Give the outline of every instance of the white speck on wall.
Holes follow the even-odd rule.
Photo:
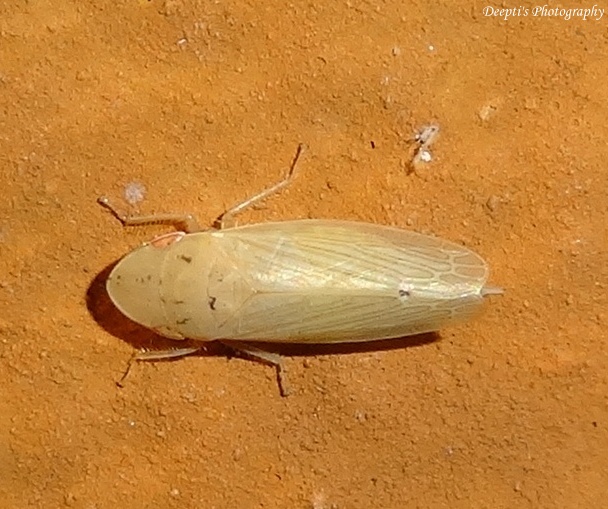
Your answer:
[[[311,501],[312,509],[327,509],[325,493],[321,492],[314,492]]]
[[[431,161],[432,159],[432,154],[427,150],[421,150],[419,154],[419,158],[421,162],[427,163]]]
[[[413,168],[415,168],[421,164],[432,162],[433,157],[429,147],[433,144],[437,137],[440,129],[438,124],[430,124],[425,126],[424,126],[416,132],[413,138],[417,145],[411,163]]]
[[[144,199],[146,193],[146,189],[144,185],[139,182],[131,182],[125,185],[124,192],[124,198],[130,205],[134,205],[140,202]]]
[[[416,132],[413,139],[425,147],[429,147],[435,140],[439,132],[439,126],[436,124],[430,124],[425,126],[424,126]]]
[[[477,114],[480,120],[485,123],[490,121],[497,113],[499,111],[502,101],[499,97],[498,99],[493,99],[487,102],[478,110]]]

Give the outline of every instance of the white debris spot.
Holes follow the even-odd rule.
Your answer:
[[[430,151],[430,147],[436,139],[439,133],[440,127],[436,124],[429,124],[419,129],[415,134],[413,138],[417,145],[414,151],[413,159],[412,159],[411,164],[414,169],[422,163],[429,163],[432,159],[432,155]]]
[[[496,195],[492,195],[487,199],[486,204],[487,209],[491,212],[496,212],[501,202],[500,198]]]
[[[427,150],[421,150],[419,153],[419,160],[422,162],[427,163],[431,161],[432,159],[432,154]]]
[[[325,509],[328,507],[326,503],[326,497],[324,493],[322,492],[314,492],[312,498],[311,503],[312,509]]]
[[[493,100],[486,103],[478,110],[477,114],[480,120],[485,123],[492,119],[498,111],[500,107],[500,100]]]
[[[124,191],[124,197],[127,202],[131,205],[135,205],[143,200],[146,193],[146,189],[144,185],[139,182],[130,182],[125,186]]]
[[[440,130],[438,124],[431,124],[422,127],[415,133],[414,138],[415,141],[428,148],[433,143],[437,136]]]

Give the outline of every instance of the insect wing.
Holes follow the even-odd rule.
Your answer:
[[[230,264],[235,276],[246,279],[246,285],[250,290],[237,308],[229,306],[224,316],[218,316],[218,338],[304,342],[334,342],[363,341],[403,336],[436,330],[453,321],[464,319],[475,313],[482,299],[481,290],[488,276],[487,266],[479,256],[462,246],[440,239],[394,228],[362,223],[315,220],[265,223],[214,232],[218,247],[223,251],[222,265]],[[224,282],[236,279],[227,274],[225,278],[210,281],[209,292],[211,296],[229,296]],[[220,297],[215,297],[217,310],[222,309]]]

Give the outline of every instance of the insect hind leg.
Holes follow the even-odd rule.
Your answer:
[[[282,357],[278,354],[264,350],[245,342],[237,341],[226,341],[222,340],[221,343],[237,353],[268,365],[275,367],[278,386],[282,397],[287,397],[291,392],[287,379]]]

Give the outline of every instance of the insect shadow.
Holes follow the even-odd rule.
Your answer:
[[[117,261],[107,266],[93,279],[86,292],[87,307],[92,317],[105,331],[127,343],[137,350],[168,350],[193,346],[201,346],[201,342],[193,340],[173,340],[159,335],[127,318],[114,306],[106,290],[106,281]],[[440,335],[434,332],[397,338],[365,342],[321,344],[251,342],[259,349],[287,357],[298,357],[322,355],[340,355],[394,350],[425,345],[440,340]],[[222,356],[230,358],[235,356],[235,350],[231,348],[227,337],[227,345],[218,341],[203,342],[205,348],[196,352],[193,356]],[[154,362],[173,362],[180,358],[158,359]]]

